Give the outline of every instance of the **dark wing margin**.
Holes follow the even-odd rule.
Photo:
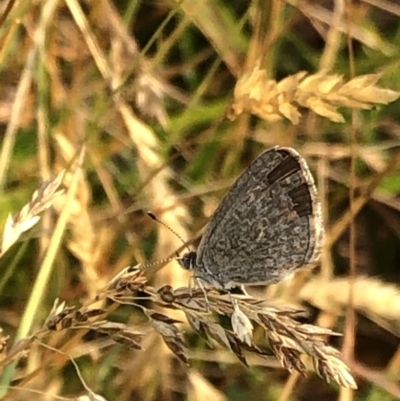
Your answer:
[[[304,158],[298,152],[291,148],[277,148],[276,151],[286,158],[275,170],[271,172],[272,178],[276,178],[279,173],[286,175],[290,174],[293,169],[300,170],[304,179],[304,183],[288,192],[293,202],[294,210],[300,217],[308,217],[310,232],[310,242],[308,251],[305,257],[306,264],[312,264],[318,261],[321,253],[324,239],[324,228],[322,214],[322,208],[314,179]]]

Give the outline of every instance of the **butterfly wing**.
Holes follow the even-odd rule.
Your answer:
[[[215,212],[202,238],[197,253],[195,272],[200,277],[209,282],[227,288],[235,284],[273,283],[281,280],[298,268],[316,262],[320,255],[323,237],[323,226],[321,208],[313,178],[305,161],[294,149],[275,147],[261,154],[243,173],[228,192]]]

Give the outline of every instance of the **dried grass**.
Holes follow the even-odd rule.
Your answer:
[[[85,384],[76,363],[87,363],[84,377],[102,392],[115,392],[119,399],[175,399],[175,393],[189,390],[189,399],[226,398],[224,385],[213,381],[217,369],[234,384],[233,391],[243,391],[248,398],[257,397],[259,369],[239,370],[232,360],[265,365],[260,385],[275,393],[269,398],[286,401],[290,396],[317,397],[328,388],[316,378],[305,392],[296,372],[310,370],[310,360],[323,378],[351,387],[355,384],[337,351],[327,345],[331,331],[298,323],[296,311],[286,307],[294,304],[297,311],[305,301],[322,309],[315,324],[338,329],[335,320],[347,307],[367,316],[381,329],[369,334],[366,345],[362,326],[355,329],[354,344],[368,351],[357,353],[357,360],[346,360],[354,373],[368,383],[366,398],[383,389],[395,398],[400,392],[397,384],[399,357],[381,326],[398,336],[398,288],[383,282],[397,276],[396,262],[386,257],[399,243],[381,240],[392,230],[398,241],[398,202],[399,130],[396,109],[375,107],[398,98],[398,93],[379,87],[378,78],[382,76],[382,86],[396,88],[398,35],[395,20],[400,8],[395,2],[335,2],[332,10],[316,2],[270,2],[271,9],[260,2],[225,4],[210,1],[165,3],[131,2],[125,9],[119,2],[75,0],[19,3],[12,0],[1,4],[1,69],[0,122],[5,128],[0,160],[0,183],[4,211],[25,199],[32,179],[46,182],[21,211],[7,221],[3,235],[1,293],[3,334],[0,339],[2,373],[0,399],[12,384],[9,399],[43,398],[74,393],[77,381],[64,375],[73,363],[85,394],[80,399],[104,399]],[[150,285],[134,267],[117,275],[105,290],[98,292],[114,274],[133,260],[164,259],[181,244],[169,231],[146,220],[137,211],[150,209],[187,239],[190,207],[195,233],[210,216],[221,197],[210,194],[226,188],[225,184],[216,188],[215,179],[229,181],[264,147],[277,144],[292,146],[315,160],[321,196],[326,204],[328,240],[323,261],[323,273],[331,281],[292,280],[289,299],[275,307],[250,299],[236,299],[207,289],[210,313],[205,313],[204,293],[186,288],[186,272],[174,267],[161,270]],[[361,274],[382,274],[382,282],[368,277],[354,278],[354,305],[347,306],[351,281],[333,278],[337,268],[346,271],[348,261],[336,263],[336,245],[355,216],[378,205],[385,220],[376,226],[379,260],[369,259]],[[50,212],[39,252],[33,240],[17,250],[16,243],[25,240],[29,229],[37,227],[49,205],[60,211],[57,179],[46,181],[62,169],[83,142],[89,155],[77,175],[77,188],[46,263],[49,281],[38,290],[31,286],[55,235]],[[339,108],[361,110],[376,108],[371,113],[354,113],[359,143],[349,148],[350,125],[330,123],[343,120],[345,111]],[[362,45],[355,61],[357,74],[374,73],[347,80],[349,64],[344,35]],[[190,340],[201,337],[222,350],[203,352],[198,372],[185,366],[200,353]],[[37,330],[40,310],[47,310],[54,296],[69,300],[67,304],[56,305],[42,330]],[[30,325],[20,318],[22,305],[34,298],[43,300],[31,314]],[[244,116],[228,126],[222,118],[236,82],[230,117]],[[293,373],[284,386],[274,375],[278,362]],[[359,179],[349,178],[349,158],[359,158]],[[355,184],[360,191],[352,207],[348,209],[347,189]],[[374,360],[370,371],[362,367],[365,356]],[[316,71],[321,67],[324,72],[291,74],[299,70]],[[33,149],[28,148],[37,133],[39,140]],[[13,361],[18,363],[12,374],[7,369]],[[8,340],[20,336],[24,337],[12,346]],[[330,320],[326,325],[318,321],[323,316]],[[376,340],[382,341],[382,349],[374,346]],[[263,119],[247,118],[250,112]],[[69,189],[69,176],[62,183]]]
[[[352,284],[350,283],[348,278],[333,278],[329,280],[314,279],[307,282],[301,289],[298,295],[303,302],[307,302],[327,312],[335,314],[340,314],[346,307],[348,300],[349,287],[353,284],[354,298],[354,307],[356,311],[365,315],[374,321],[392,331],[397,335],[400,335],[400,301],[400,290],[396,285],[385,283],[378,279],[370,277],[357,276]]]
[[[21,236],[36,225],[39,221],[42,213],[51,207],[58,197],[64,193],[64,189],[59,189],[66,171],[62,171],[53,179],[43,183],[39,189],[33,194],[30,202],[26,205],[14,216],[9,215],[4,228],[1,246],[1,251],[0,256],[3,256],[7,250],[19,240]]]
[[[80,262],[82,269],[81,273],[82,279],[86,284],[86,289],[89,299],[93,298],[99,289],[105,284],[96,268],[98,261],[96,254],[98,239],[96,229],[89,211],[91,204],[91,191],[83,170],[81,170],[79,175],[77,184],[78,188],[74,197],[70,213],[69,222],[69,230],[66,245],[71,252]],[[68,138],[60,134],[56,136],[58,142],[58,146],[61,163],[65,164],[72,160],[75,153],[75,148]],[[56,212],[60,212],[65,199],[61,199],[55,205]],[[69,187],[73,176],[66,174],[66,186]]]
[[[380,74],[373,74],[356,77],[345,83],[342,76],[336,75],[330,75],[319,73],[310,75],[306,72],[301,72],[287,77],[279,82],[268,79],[266,71],[261,69],[258,62],[253,68],[243,73],[237,82],[234,92],[234,98],[228,113],[229,118],[234,119],[243,113],[251,113],[269,122],[276,122],[285,118],[295,125],[299,124],[301,115],[300,108],[306,108],[311,110],[316,114],[338,123],[345,122],[344,117],[336,110],[340,107],[356,109],[370,109],[377,104],[387,104],[399,98],[400,93],[387,89],[379,88],[376,84],[380,78]]]
[[[251,353],[263,358],[276,357],[285,369],[306,375],[307,369],[301,358],[304,354],[311,358],[316,373],[328,382],[333,381],[344,387],[355,389],[357,386],[346,365],[340,358],[340,353],[327,344],[327,337],[339,335],[331,330],[307,324],[301,324],[294,319],[298,311],[289,309],[266,307],[261,300],[249,297],[234,298],[229,294],[220,294],[214,290],[207,289],[207,302],[201,289],[192,289],[184,287],[175,290],[169,285],[156,289],[148,284],[141,268],[136,266],[127,268],[111,280],[108,285],[92,302],[109,299],[113,304],[108,309],[94,308],[89,305],[81,308],[56,303],[46,321],[43,329],[31,337],[22,341],[10,349],[0,362],[0,366],[17,360],[27,353],[34,342],[46,338],[52,331],[73,330],[90,330],[106,336],[114,343],[122,345],[132,350],[142,350],[141,344],[145,331],[106,319],[106,315],[119,304],[128,305],[141,309],[152,327],[162,338],[169,349],[185,364],[189,363],[184,335],[179,325],[182,321],[144,305],[139,300],[146,299],[163,308],[182,312],[195,332],[209,343],[216,343],[232,352],[243,364],[247,365],[246,354]],[[255,344],[252,334],[254,324],[263,330],[269,346]],[[218,323],[217,316],[231,317],[231,327],[227,328]],[[212,313],[206,313],[206,308]]]

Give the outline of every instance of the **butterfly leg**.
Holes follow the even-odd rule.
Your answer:
[[[208,313],[210,312],[209,303],[208,297],[202,280],[201,278],[195,276],[191,276],[189,282],[189,289],[190,297],[192,297],[192,291],[193,287],[198,286],[202,292],[204,296],[206,307],[206,312]]]

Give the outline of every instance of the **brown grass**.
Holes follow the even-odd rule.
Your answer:
[[[90,331],[105,336],[113,343],[122,345],[132,350],[142,350],[142,340],[146,333],[125,324],[115,322],[107,319],[107,315],[120,305],[128,305],[141,309],[152,327],[162,338],[167,346],[184,364],[188,364],[187,348],[182,330],[179,326],[180,321],[152,308],[141,305],[140,300],[145,299],[150,301],[156,306],[182,312],[192,328],[209,343],[216,343],[234,353],[239,360],[247,366],[246,353],[254,354],[263,358],[276,357],[285,369],[306,375],[307,369],[301,358],[304,353],[311,358],[315,371],[326,381],[333,381],[344,387],[356,389],[357,386],[345,363],[341,361],[339,352],[327,344],[327,337],[339,335],[331,330],[307,324],[301,324],[292,318],[300,312],[295,310],[274,308],[263,305],[261,300],[249,297],[237,298],[228,294],[223,295],[207,288],[207,301],[202,290],[183,287],[175,290],[169,285],[156,289],[145,284],[148,282],[139,266],[127,268],[112,279],[106,288],[86,306],[78,308],[56,303],[46,320],[43,329],[10,348],[0,364],[4,367],[11,362],[16,362],[30,350],[35,342],[50,338],[52,332],[83,330]],[[268,349],[253,342],[253,327],[254,323],[263,330],[268,343]],[[231,321],[231,327],[225,328],[215,319],[226,315]],[[106,299],[113,303],[106,308],[94,308],[93,304]]]
[[[3,135],[0,156],[0,176],[2,233],[0,289],[1,323],[1,398],[7,400],[84,398],[130,400],[280,399],[399,399],[400,353],[398,347],[398,268],[400,241],[400,167],[398,101],[399,6],[396,1],[320,2],[312,1],[234,2],[206,1],[149,2],[140,0],[127,2],[59,0],[37,1],[5,1],[0,3],[0,128]],[[264,149],[275,145],[292,146],[306,158],[317,181],[323,205],[327,237],[320,269],[300,273],[291,281],[267,288],[255,288],[251,298],[234,298],[207,288],[208,314],[203,292],[187,288],[188,274],[173,263],[163,266],[158,261],[173,257],[182,244],[170,231],[148,219],[145,212],[150,210],[194,246],[225,191],[242,170]],[[144,266],[146,277],[133,266]]]

